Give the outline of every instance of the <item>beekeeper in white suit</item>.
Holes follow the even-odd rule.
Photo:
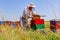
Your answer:
[[[32,3],[30,4],[24,9],[22,17],[22,23],[24,27],[25,27],[29,26],[30,28],[30,24],[27,22],[31,20],[29,19],[34,16],[32,15],[36,15],[36,13],[34,11],[35,5]]]

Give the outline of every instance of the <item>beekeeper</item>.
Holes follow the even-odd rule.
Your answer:
[[[36,14],[34,11],[35,5],[32,3],[30,4],[24,9],[22,17],[22,23],[24,27],[30,26],[30,23],[27,22],[31,20],[29,19],[32,18],[34,14],[35,16]]]

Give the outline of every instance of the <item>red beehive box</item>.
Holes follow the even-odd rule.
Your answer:
[[[11,21],[6,21],[6,25],[11,26]]]
[[[57,21],[56,24],[56,28],[59,29],[60,29],[60,21]]]
[[[16,21],[15,24],[16,22],[16,26],[20,26],[20,21]]]
[[[35,22],[35,24],[44,24],[44,19],[36,19]]]

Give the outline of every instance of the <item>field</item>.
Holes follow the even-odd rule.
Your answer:
[[[0,26],[0,40],[60,40],[60,37],[58,32],[54,33],[51,31],[50,32],[50,28],[49,25],[50,27],[49,21],[46,21],[45,24],[45,30],[46,34],[42,33],[42,31],[33,31],[32,29],[28,30],[30,29],[25,30],[25,29],[20,27],[20,28],[15,27],[17,28],[15,28],[11,26],[3,25]]]

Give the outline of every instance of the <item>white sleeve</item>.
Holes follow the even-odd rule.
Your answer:
[[[23,13],[23,15],[21,16],[25,17],[26,15],[26,10],[24,8]]]

